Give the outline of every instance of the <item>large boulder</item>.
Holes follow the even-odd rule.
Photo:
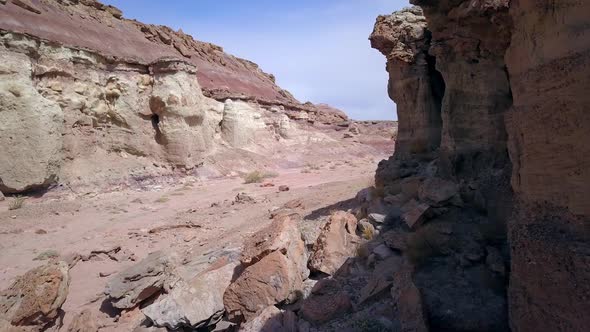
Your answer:
[[[142,310],[145,315],[158,327],[166,327],[174,330],[182,328],[191,328],[196,329],[213,325],[220,320],[224,312],[223,295],[225,290],[229,285],[232,279],[237,264],[227,262],[221,267],[213,265],[210,269],[204,271],[189,281],[182,280],[175,284],[171,292]]]
[[[324,227],[314,246],[312,254],[309,263],[309,267],[313,270],[331,275],[337,271],[349,257],[355,256],[359,240],[355,233],[357,224],[356,217],[349,213],[341,211],[336,211],[331,215],[329,220]]]
[[[273,251],[255,264],[248,267],[242,273],[226,290],[223,299],[226,310],[231,320],[238,322],[245,319],[247,321],[255,317],[257,312],[269,306],[284,302],[295,298],[296,292],[302,290],[302,283],[301,272],[295,262],[279,251]]]
[[[130,309],[179,280],[176,270],[180,261],[179,255],[175,252],[159,251],[150,255],[139,263],[124,270],[111,279],[107,285],[104,293],[109,296],[114,307],[121,309]]]
[[[259,261],[267,255],[273,252],[278,251],[282,253],[294,263],[300,272],[302,280],[306,279],[309,275],[309,271],[306,265],[308,256],[302,236],[298,226],[299,216],[295,214],[289,214],[274,218],[271,224],[253,235],[245,242],[240,261],[245,266],[251,265]]]
[[[52,262],[29,271],[23,275],[16,278],[10,287],[0,292],[0,320],[4,320],[15,326],[37,326],[40,328],[52,322],[59,316],[61,307],[67,298],[70,280],[69,271],[69,266],[64,262],[61,261],[57,262]]]
[[[57,180],[63,159],[63,139],[62,135],[64,118],[63,112],[58,104],[43,97],[35,88],[31,80],[32,66],[30,59],[25,54],[11,55],[4,51],[0,51],[0,56],[3,60],[0,64],[0,134],[0,187],[0,191],[7,193],[17,193],[45,187],[51,184]]]

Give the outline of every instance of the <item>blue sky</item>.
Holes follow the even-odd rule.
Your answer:
[[[148,23],[167,25],[176,30],[180,28],[197,39],[218,44],[231,54],[256,62],[264,71],[275,74],[279,85],[293,93],[301,102],[328,103],[341,109],[354,119],[396,119],[395,105],[387,96],[387,74],[385,70],[385,58],[375,50],[371,49],[368,39],[377,15],[390,13],[408,5],[408,0],[304,0],[292,1],[270,0],[102,0],[107,4],[111,4],[123,10],[125,17]]]

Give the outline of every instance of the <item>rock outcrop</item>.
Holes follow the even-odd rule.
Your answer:
[[[70,278],[68,265],[64,262],[53,262],[46,265],[36,268],[17,278],[9,288],[0,292],[0,325],[4,320],[13,326],[20,327],[32,328],[39,331],[43,330],[45,326],[53,322],[59,317],[61,308],[66,299],[68,293]]]
[[[255,63],[226,54],[220,46],[197,41],[181,31],[125,19],[120,10],[94,0],[32,1],[11,0],[0,3],[0,100],[0,191],[9,194],[26,193],[45,189],[54,185],[67,185],[70,189],[83,188],[110,190],[115,186],[129,186],[152,178],[182,174],[229,174],[233,171],[251,171],[227,155],[257,155],[260,164],[279,163],[283,160],[273,152],[275,147],[299,145],[301,151],[312,138],[325,142],[340,142],[343,135],[337,131],[357,127],[343,112],[324,104],[300,103],[291,94],[277,86],[273,75],[263,72]],[[352,142],[342,142],[347,148],[363,150]],[[378,150],[385,149],[372,144]]]
[[[297,299],[297,294],[302,288],[302,284],[309,274],[307,267],[307,254],[301,234],[298,228],[298,220],[296,216],[283,216],[275,219],[269,226],[255,234],[246,242],[241,258],[242,265],[245,269],[226,290],[223,299],[227,313],[231,319],[237,322],[244,320],[248,321],[257,316],[257,313],[267,307]]]
[[[590,119],[585,111],[590,104],[586,91],[590,88],[590,30],[586,24],[590,18],[590,5],[577,1],[555,4],[549,1],[508,0],[486,1],[440,1],[412,0],[417,6],[378,19],[370,39],[373,46],[386,56],[390,96],[398,104],[399,136],[394,156],[380,164],[376,177],[377,190],[388,204],[400,207],[410,198],[402,189],[405,178],[420,176],[423,180],[414,203],[426,204],[410,234],[405,251],[413,258],[433,255],[447,258],[450,252],[456,252],[462,266],[473,266],[458,275],[453,269],[443,268],[442,259],[435,265],[421,261],[413,277],[431,327],[435,329],[469,330],[476,326],[481,330],[508,330],[507,322],[501,324],[467,313],[475,302],[463,300],[476,290],[492,287],[479,295],[489,310],[509,322],[512,331],[548,330],[561,331],[583,331],[589,322],[583,311],[590,292],[587,286],[590,274],[586,268],[590,239],[588,201],[590,177],[587,141],[590,133]],[[470,272],[479,269],[494,282],[488,285],[476,283]],[[458,292],[444,286],[458,281],[469,286]],[[447,305],[464,312],[456,317],[442,313]],[[510,262],[509,285],[502,279]],[[445,238],[460,244],[450,248],[444,245]],[[446,298],[454,298],[455,303],[444,304]],[[453,228],[437,228],[448,222]],[[508,300],[499,299],[505,291]],[[446,273],[449,277],[433,281]],[[470,226],[460,220],[474,221]]]
[[[331,275],[335,273],[349,257],[354,256],[359,242],[356,235],[357,221],[356,217],[349,213],[342,211],[337,211],[331,215],[329,220],[323,228],[313,247],[309,263],[309,267],[315,271]]]

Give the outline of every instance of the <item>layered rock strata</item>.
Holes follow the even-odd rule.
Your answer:
[[[273,157],[273,146],[306,144],[310,135],[320,141],[336,142],[332,136],[342,136],[336,129],[356,128],[343,112],[323,104],[301,103],[275,84],[274,76],[263,72],[255,63],[226,54],[220,46],[194,40],[191,36],[164,26],[149,25],[123,18],[121,11],[93,0],[29,1],[0,1],[0,54],[3,60],[0,66],[0,191],[6,194],[28,193],[57,185],[66,186],[73,191],[131,185],[154,178],[173,175],[177,172],[195,174],[198,168],[209,162],[203,174],[231,173],[236,165],[226,156],[220,164],[214,156],[222,156],[235,148],[240,155],[268,153],[258,158],[262,163]]]
[[[507,291],[508,308],[501,300],[493,310],[509,320],[512,331],[526,331],[544,329],[559,331],[582,331],[589,322],[583,313],[590,273],[585,267],[590,243],[588,185],[590,181],[587,141],[590,133],[590,119],[584,110],[590,105],[590,100],[584,92],[590,87],[590,62],[589,4],[574,1],[559,3],[521,0],[505,1],[431,1],[413,0],[416,7],[378,18],[371,40],[372,45],[387,57],[387,69],[390,75],[388,92],[398,106],[400,138],[394,156],[380,164],[376,177],[377,188],[389,205],[402,206],[414,196],[410,178],[418,176],[423,184],[416,196],[430,207],[419,214],[422,225],[415,229],[415,234],[428,234],[424,227],[438,225],[440,219],[454,219],[452,232],[445,235],[454,238],[459,230],[470,233],[468,225],[458,226],[464,219],[480,225],[477,232],[462,238],[469,241],[461,244],[471,265],[477,268],[482,255],[477,247],[484,243],[487,269],[501,275],[510,253],[510,281]],[[475,316],[461,322],[440,315],[443,287],[433,285],[434,276],[455,273],[441,265],[426,263],[415,272],[414,279],[423,296],[431,328],[462,330],[477,322]],[[432,180],[456,182],[460,198],[449,205],[432,202],[432,197],[446,195],[444,187],[436,186],[437,194],[426,200],[425,191]],[[491,324],[486,326],[493,331],[509,327]],[[465,295],[453,294],[458,304]],[[456,283],[456,277],[445,282]]]

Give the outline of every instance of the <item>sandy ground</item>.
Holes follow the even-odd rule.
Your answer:
[[[183,179],[184,184],[176,186],[155,185],[150,188],[100,194],[90,193],[82,195],[50,193],[38,198],[28,198],[21,209],[8,211],[10,198],[0,204],[0,289],[6,288],[13,278],[45,262],[37,258],[53,252],[65,257],[75,254],[88,255],[94,251],[108,251],[115,247],[121,247],[118,253],[98,254],[86,261],[80,261],[71,270],[72,279],[68,298],[64,306],[66,327],[72,315],[87,307],[98,306],[106,283],[114,274],[155,251],[170,247],[191,249],[197,256],[223,248],[239,248],[245,238],[269,223],[269,211],[299,197],[304,203],[303,215],[312,218],[314,212],[354,197],[359,190],[370,185],[379,158],[354,163],[336,162],[315,170],[294,169],[279,171],[278,176],[265,181],[274,183],[275,187],[263,187],[259,184],[247,184],[239,177],[209,180]],[[234,203],[235,196],[242,191],[256,199],[256,203]],[[290,191],[278,192],[279,185],[289,185]]]

